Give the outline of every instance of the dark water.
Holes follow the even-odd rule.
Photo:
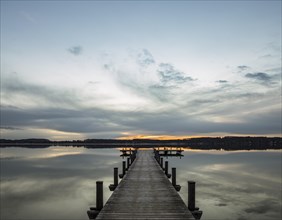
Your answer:
[[[93,149],[66,147],[52,147],[43,149],[7,148],[1,149],[1,219],[54,219],[59,220],[68,219],[87,220],[86,210],[91,206],[95,206],[95,181],[104,180],[104,186],[105,202],[111,194],[107,186],[113,182],[113,168],[118,166],[121,171],[121,161],[119,149]],[[281,151],[226,152],[222,151],[186,151],[181,159],[177,158],[169,158],[169,166],[177,167],[177,181],[182,187],[180,194],[185,202],[187,202],[187,180],[196,180],[196,203],[204,213],[202,219],[236,219],[240,220],[249,219],[280,219],[281,215]]]

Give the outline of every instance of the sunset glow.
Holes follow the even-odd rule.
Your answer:
[[[160,140],[181,140],[191,138],[191,136],[180,136],[164,135],[133,135],[129,136],[126,136],[117,138],[117,139],[122,140],[128,140],[139,139],[143,139]]]

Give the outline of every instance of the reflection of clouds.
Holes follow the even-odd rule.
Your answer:
[[[227,206],[227,204],[225,203],[220,203],[216,204],[216,206]]]
[[[53,147],[43,148],[34,149],[30,148],[19,148],[15,147],[7,148],[1,148],[1,151],[0,158],[17,158],[15,157],[21,158],[25,158],[29,159],[53,157],[68,155],[81,154],[91,154],[103,156],[115,156],[118,154],[118,150],[114,148],[108,149],[94,149],[81,147],[63,146],[51,146]]]
[[[243,210],[247,213],[251,213],[262,214],[270,212],[275,212],[280,209],[281,205],[280,206],[279,201],[272,199],[265,199],[260,201],[255,204],[253,204],[249,207]]]
[[[31,159],[27,158],[21,159],[1,160],[1,219],[46,219],[46,215],[50,219],[87,219],[86,210],[91,206],[95,206],[95,196],[96,180],[104,181],[104,196],[105,202],[109,197],[111,193],[107,188],[109,184],[113,183],[113,165],[118,165],[122,163],[119,157],[119,152],[114,149],[106,150],[89,150],[90,154],[80,153],[82,154],[75,154],[70,149],[71,154],[64,154],[63,156],[49,157],[42,158],[38,157]],[[49,149],[49,155],[54,152],[65,153],[58,150],[53,151]],[[95,151],[99,151],[98,155]]]
[[[50,147],[46,148],[41,148],[37,149],[27,148],[5,148],[1,149],[1,159],[5,157],[17,157],[29,159],[40,158],[44,158],[61,156],[75,154],[79,154],[83,152],[83,148],[63,147]]]
[[[50,218],[57,219],[87,219],[86,212],[89,206],[95,206],[95,181],[100,180],[104,181],[105,202],[111,193],[107,188],[109,184],[113,183],[113,167],[117,166],[121,170],[121,160],[117,149],[99,149],[63,148],[58,150],[48,149],[29,150],[28,152],[35,152],[36,157],[32,159],[26,158],[13,158],[1,161],[1,206],[4,210],[1,214],[1,219],[8,219],[13,212],[13,218],[42,219]],[[226,219],[226,218],[242,220],[247,219],[280,219],[281,192],[279,192],[281,181],[277,181],[281,174],[281,152],[248,152],[226,153],[205,151],[200,153],[190,152],[184,152],[185,156],[180,159],[170,158],[169,167],[177,167],[177,181],[182,187],[180,194],[184,201],[187,202],[187,180],[196,180],[196,203],[204,212],[202,219]],[[68,149],[72,152],[83,151],[79,154],[71,154],[60,156],[43,158],[38,156],[46,153],[65,153]],[[266,211],[259,211],[264,207]]]
[[[59,179],[43,179],[39,180],[35,179],[16,179],[1,186],[1,191],[3,202],[1,207],[5,210],[1,214],[1,219],[8,219],[12,218],[19,219],[46,219],[46,215],[50,219],[68,219],[73,216],[74,219],[84,219],[86,209],[91,202],[95,201],[94,188],[95,181],[86,180],[74,178],[63,178]],[[63,210],[69,210],[66,212]]]
[[[50,153],[42,156],[42,158],[44,158],[57,157],[69,155],[73,155],[80,154],[80,152],[58,152],[56,153]]]
[[[182,187],[180,194],[184,201],[187,202],[187,180],[192,180],[196,181],[196,205],[200,207],[204,212],[202,219],[226,219],[228,215],[230,219],[270,219],[268,220],[280,219],[281,215],[280,207],[281,205],[281,193],[279,190],[281,186],[281,155],[279,151],[271,152],[223,152],[219,151],[215,152],[206,151],[196,152],[185,151],[182,160],[170,158],[170,167],[177,167],[177,181]],[[266,211],[259,211],[265,205]]]
[[[243,165],[241,164],[211,164],[213,165],[208,165],[200,167],[199,170],[204,172],[215,171],[219,171],[224,172],[229,171],[229,172],[235,169],[239,169],[243,167]]]

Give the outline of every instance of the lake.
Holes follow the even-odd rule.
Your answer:
[[[111,193],[108,188],[109,184],[113,183],[113,168],[118,167],[121,172],[122,159],[118,149],[91,149],[80,147],[57,147],[31,149],[14,147],[6,148],[1,148],[1,212],[0,217],[5,220],[14,219],[45,219],[62,220],[69,219],[84,220],[88,219],[86,212],[90,206],[95,206],[95,189],[97,180],[104,181],[104,202],[110,197]],[[187,205],[187,180],[196,180],[196,204],[203,212],[202,220],[215,219],[228,219],[243,220],[252,219],[275,220],[281,218],[281,167],[282,159],[280,150],[258,151],[226,151],[204,150],[188,150],[183,152],[184,158],[168,158],[170,168],[175,166],[177,170],[177,183],[182,186],[180,194]]]

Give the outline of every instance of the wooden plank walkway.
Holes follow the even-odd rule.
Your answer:
[[[149,219],[155,220],[166,219],[176,220],[185,219],[195,219],[183,201],[161,169],[154,157],[152,151],[146,150],[141,150],[137,152],[137,157],[125,176],[119,184],[99,214],[95,219],[103,219],[110,220],[121,219],[119,220],[134,219],[142,220]]]

